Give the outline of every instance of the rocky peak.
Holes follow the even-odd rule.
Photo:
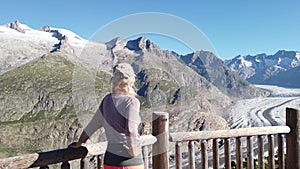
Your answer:
[[[209,64],[217,60],[219,60],[212,52],[201,50],[202,51],[197,51],[193,53],[182,56],[179,58],[182,59],[185,63],[190,64],[195,64],[200,65]]]
[[[127,42],[126,40],[119,37],[115,38],[110,41],[105,43],[106,46],[108,50],[110,50],[116,47],[118,47],[122,49],[126,46]]]
[[[7,24],[9,28],[14,29],[18,28],[20,24],[21,23],[17,20],[11,23]]]
[[[278,58],[284,58],[282,57],[293,59],[297,56],[297,52],[295,51],[291,51],[279,50],[275,55],[274,53],[274,57],[277,59]]]
[[[150,51],[161,50],[158,46],[149,40],[144,37],[140,37],[134,40],[131,40],[127,42],[126,46],[129,50],[140,51],[140,50],[145,51]]]
[[[19,32],[24,33],[27,31],[31,30],[32,29],[28,26],[19,22],[17,19],[16,21],[15,21],[11,23],[6,24],[5,26],[9,28],[13,29]]]
[[[47,25],[45,26],[44,26],[38,30],[41,30],[39,31],[51,32],[51,27]]]
[[[146,50],[150,48],[150,40],[148,40],[144,37],[139,37],[138,39],[129,41],[127,44],[127,47],[132,50]]]

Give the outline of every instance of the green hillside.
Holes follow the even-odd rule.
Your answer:
[[[78,130],[81,126],[76,113],[72,98],[73,73],[75,66],[68,58],[66,54],[59,52],[45,55],[31,62],[10,71],[0,76],[0,115],[1,119],[0,124],[1,128],[0,135],[0,156],[7,156],[16,155],[16,153],[23,153],[36,152],[39,150],[45,150],[64,147],[80,134]],[[109,81],[110,75],[103,72],[97,72],[95,80],[95,84],[99,99],[106,93],[109,92]],[[89,70],[82,67],[83,72],[88,73]],[[88,113],[92,113],[91,109]]]

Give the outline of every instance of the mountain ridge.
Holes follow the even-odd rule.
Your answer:
[[[186,55],[180,57],[186,64],[198,73],[209,81],[225,94],[237,99],[244,98],[258,97],[263,96],[267,96],[268,92],[257,88],[242,78],[235,72],[225,65],[226,64],[213,53],[206,51],[198,51],[193,53]]]
[[[299,83],[295,83],[291,84],[288,79],[299,79],[300,77],[296,70],[300,65],[300,51],[292,51],[280,50],[272,55],[262,54],[258,54],[253,56],[249,55],[243,56],[240,55],[232,59],[225,62],[226,65],[243,77],[251,83],[257,84],[276,85],[284,87],[300,87]],[[295,73],[291,74],[291,70],[295,70]]]
[[[53,52],[59,50],[59,49],[67,51],[74,54],[74,56],[79,56],[82,49],[86,44],[87,40],[82,39],[81,37],[70,31],[63,29],[59,29],[53,28],[49,26],[45,26],[38,30],[33,29],[17,20],[17,21],[4,25],[0,26],[0,41],[1,45],[0,58],[0,75],[8,71],[31,61],[40,57],[45,54]]]

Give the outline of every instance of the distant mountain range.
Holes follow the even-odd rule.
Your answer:
[[[300,88],[300,51],[289,51],[281,50],[274,54],[275,55],[260,54],[253,56],[249,55],[243,56],[239,55],[233,59],[225,61],[225,64],[240,75],[251,83],[256,84],[275,85],[283,87],[293,87]]]
[[[223,61],[217,57],[214,53],[206,51],[199,51],[186,55],[182,55],[179,57],[186,65],[190,67],[196,72],[200,75],[204,77],[215,86],[225,94],[233,98],[238,98],[236,99],[245,98],[250,98],[254,96],[258,96],[267,95],[265,92],[263,95],[261,90],[259,90],[237,74],[237,73],[233,71],[225,65]]]

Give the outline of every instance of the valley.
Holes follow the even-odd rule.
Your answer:
[[[285,108],[288,107],[298,109],[300,108],[300,92],[299,94],[300,89],[295,88],[293,89],[289,89],[275,86],[259,85],[257,87],[268,89],[271,93],[270,97],[263,98],[259,98],[247,99],[237,101],[229,107],[225,109],[223,117],[228,121],[230,128],[235,128],[256,127],[264,126],[281,125],[285,125]]]
[[[223,110],[222,114],[221,116],[228,122],[228,127],[232,129],[241,128],[257,127],[268,126],[285,125],[285,110],[287,107],[291,108],[300,109],[300,88],[285,88],[276,86],[264,85],[255,85],[258,87],[266,89],[271,92],[271,96],[263,98],[242,99],[235,102]],[[230,139],[231,152],[232,156],[231,155],[232,160],[235,160],[235,139]],[[220,157],[220,166],[224,166],[224,146],[221,145],[219,149]],[[212,149],[208,149],[209,166],[212,167],[212,162],[213,156]],[[200,166],[201,157],[200,152],[196,151],[196,166]],[[253,140],[253,146],[254,150],[258,148],[256,136]],[[187,154],[185,154],[184,162],[183,166],[188,167],[188,161]],[[243,153],[243,157],[246,157],[247,151],[246,147],[243,147],[242,151]],[[247,145],[246,138],[242,138],[242,145]],[[265,147],[267,147],[267,137],[265,137],[264,140]],[[173,163],[170,165],[175,169],[175,164]],[[255,150],[255,154],[254,158],[257,158],[257,153]],[[268,156],[267,152],[265,155]],[[267,149],[264,150],[267,151]]]

